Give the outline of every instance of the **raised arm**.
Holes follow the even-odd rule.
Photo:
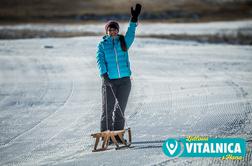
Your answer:
[[[130,47],[133,42],[135,37],[135,33],[137,25],[138,17],[141,11],[141,7],[143,7],[139,4],[136,4],[136,6],[134,10],[132,6],[131,9],[131,18],[128,29],[125,35],[125,39],[127,47],[128,48]]]

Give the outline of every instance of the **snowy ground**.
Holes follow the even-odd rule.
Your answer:
[[[169,158],[164,155],[161,148],[162,141],[171,137],[182,137],[188,135],[194,135],[228,137],[241,137],[251,141],[252,133],[252,110],[251,106],[252,98],[252,46],[244,46],[205,44],[193,42],[179,42],[147,38],[143,39],[137,38],[130,51],[131,64],[133,73],[132,78],[132,89],[126,112],[127,121],[133,132],[133,148],[119,151],[113,150],[96,153],[91,152],[94,141],[90,136],[91,133],[99,131],[99,123],[101,111],[101,83],[96,66],[96,45],[101,37],[78,37],[80,38],[9,40],[0,40],[0,165],[116,165],[235,165],[239,164],[248,165],[252,164],[251,158],[252,144],[247,142],[247,157],[242,161],[223,161],[218,158],[213,159],[195,158]],[[44,48],[49,46],[54,48]]]

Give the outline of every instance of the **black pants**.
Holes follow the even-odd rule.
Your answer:
[[[125,121],[124,117],[124,113],[127,103],[131,88],[131,82],[130,77],[125,77],[123,78],[110,80],[111,85],[119,104],[121,111],[116,103],[116,101],[113,94],[110,86],[106,86],[103,82],[102,85],[102,107],[101,126],[101,131],[111,130],[111,131],[124,129]]]

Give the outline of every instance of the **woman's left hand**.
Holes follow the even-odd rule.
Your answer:
[[[131,16],[132,14],[131,21],[133,22],[137,22],[138,20],[138,16],[140,15],[141,9],[142,8],[141,4],[136,4],[136,6],[134,10],[132,6],[131,9]]]

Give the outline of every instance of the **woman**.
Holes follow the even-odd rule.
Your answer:
[[[134,10],[131,6],[131,18],[128,29],[124,37],[123,35],[119,35],[119,24],[115,21],[109,21],[105,26],[106,34],[98,45],[98,48],[96,56],[98,69],[102,78],[102,107],[101,126],[100,131],[112,130],[111,131],[124,129],[124,124],[125,122],[124,117],[124,113],[127,103],[131,88],[131,84],[130,77],[131,73],[129,60],[128,55],[128,50],[133,42],[135,36],[135,32],[137,25],[138,17],[140,13],[141,9],[141,5],[137,4]],[[119,107],[115,101],[114,93],[118,101]]]

